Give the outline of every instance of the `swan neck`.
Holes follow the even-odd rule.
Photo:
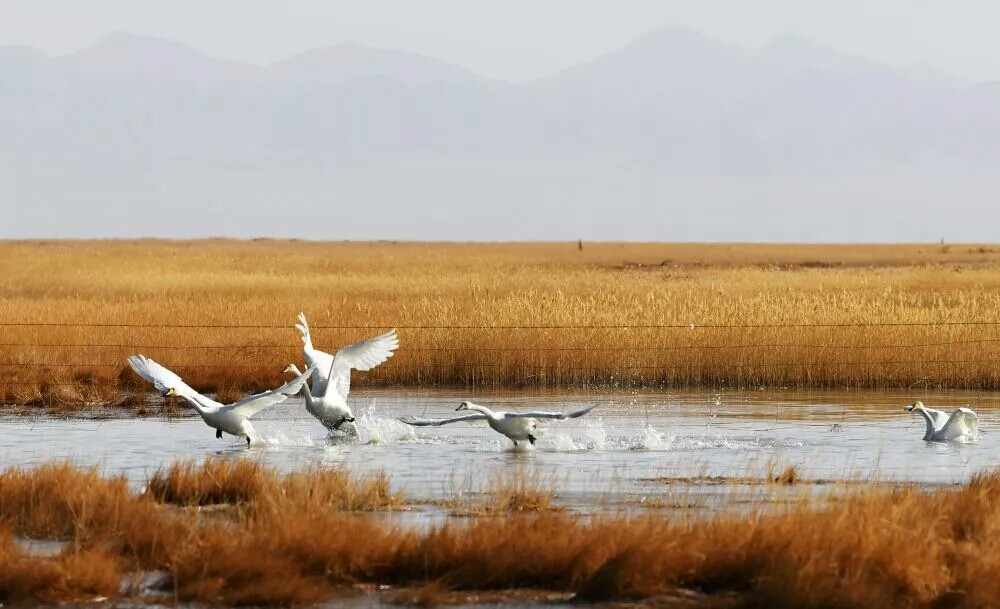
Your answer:
[[[473,411],[478,412],[485,415],[491,419],[496,419],[497,417],[495,413],[487,407],[476,404],[470,403],[467,405],[467,409]]]
[[[304,384],[303,385],[298,392],[303,396],[308,411],[314,412],[315,408],[315,402],[308,385]]]
[[[923,409],[916,409],[919,413],[925,420],[926,426],[925,439],[930,438],[936,432],[933,419],[927,411]]]
[[[195,408],[200,414],[204,414],[207,408],[198,401],[197,397],[189,395],[185,393],[177,393],[177,395],[182,398]]]

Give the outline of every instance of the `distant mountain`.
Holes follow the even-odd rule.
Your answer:
[[[96,81],[175,83],[194,83],[209,85],[252,79],[259,76],[260,68],[247,63],[218,60],[205,55],[185,44],[157,37],[145,36],[116,32],[106,36],[93,45],[75,53],[60,58],[59,63],[68,76]]]
[[[12,201],[19,221],[0,226],[0,236],[67,234],[88,224],[87,213],[65,227],[55,226],[61,214],[44,211],[83,206],[102,219],[101,235],[269,234],[280,230],[289,236],[379,236],[388,215],[400,222],[398,237],[442,236],[419,230],[421,218],[434,218],[434,228],[466,219],[473,225],[444,232],[470,238],[516,237],[537,229],[584,231],[577,223],[605,231],[626,197],[637,216],[657,217],[654,206],[691,204],[696,211],[731,220],[737,235],[753,224],[738,206],[762,206],[792,219],[798,211],[791,201],[818,200],[817,191],[876,179],[880,186],[851,192],[874,201],[919,201],[936,190],[915,186],[930,175],[991,175],[1000,157],[1000,84],[970,84],[929,68],[898,69],[840,53],[795,36],[783,36],[756,50],[707,38],[686,27],[668,26],[594,59],[527,83],[502,83],[430,57],[350,43],[309,51],[265,67],[211,58],[180,42],[116,32],[75,54],[53,58],[23,47],[0,47],[0,201]],[[176,210],[147,228],[141,206],[151,200]],[[299,225],[285,223],[284,205],[323,221]],[[829,201],[833,221],[805,227],[822,235],[845,209]],[[882,219],[888,235],[901,226],[896,213]],[[608,238],[647,234],[649,222]],[[664,225],[688,238],[674,212]],[[393,205],[408,200],[413,210],[401,215]],[[531,225],[516,219],[518,210],[533,218]],[[925,228],[938,233],[939,221]]]
[[[449,85],[476,82],[482,79],[469,70],[418,54],[372,48],[353,42],[346,42],[333,47],[308,51],[268,66],[267,75],[271,80],[285,84],[308,85],[378,79],[397,82],[409,87],[417,87],[433,85]]]

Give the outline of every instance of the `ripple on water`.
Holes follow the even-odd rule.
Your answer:
[[[761,464],[794,465],[814,478],[845,478],[856,474],[926,483],[957,483],[994,464],[991,456],[1000,450],[1000,434],[983,433],[978,443],[959,446],[930,444],[920,441],[921,429],[897,405],[914,400],[859,392],[847,394],[843,405],[829,395],[799,397],[794,392],[768,397],[727,395],[723,409],[710,403],[705,394],[664,401],[663,395],[640,395],[621,404],[604,404],[597,415],[539,425],[541,434],[534,450],[524,442],[515,453],[511,441],[480,424],[460,423],[441,427],[413,428],[395,419],[410,413],[430,417],[449,416],[460,397],[446,393],[380,393],[377,400],[354,400],[359,438],[333,437],[296,401],[288,407],[265,410],[253,420],[265,442],[249,447],[230,435],[219,441],[198,417],[127,419],[4,418],[0,423],[0,464],[28,466],[63,460],[124,474],[139,488],[153,471],[178,459],[196,460],[215,455],[253,459],[284,472],[312,466],[347,467],[360,474],[385,471],[394,487],[413,498],[448,496],[455,480],[467,480],[471,490],[494,475],[534,474],[559,476],[561,495],[585,508],[592,497],[596,506],[607,497],[646,491],[642,479],[704,475],[737,476],[759,472]],[[548,395],[542,403],[532,398],[530,407],[571,410],[595,402],[595,395]],[[979,407],[981,426],[987,428],[997,410]],[[515,408],[528,407],[526,400],[493,396]],[[927,403],[948,403],[949,396],[919,396]],[[991,394],[964,400],[986,404]],[[833,421],[840,425],[839,432],[830,432]],[[882,410],[870,406],[884,402]]]

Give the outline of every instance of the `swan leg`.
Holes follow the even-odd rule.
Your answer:
[[[246,440],[248,448],[251,444],[251,440],[249,436],[246,436]]]
[[[515,449],[518,445],[518,442],[519,441],[511,439],[514,445]]]
[[[529,434],[527,437],[531,445],[534,445],[536,442],[537,438],[533,435]]]
[[[332,427],[334,430],[338,430],[345,422],[355,423],[355,417],[344,417]]]
[[[222,437],[222,431],[221,429],[217,429],[216,432],[216,437],[217,439],[221,439]]]

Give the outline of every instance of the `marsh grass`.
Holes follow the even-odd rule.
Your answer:
[[[277,484],[276,473],[264,470],[258,463],[241,459],[206,459],[200,466],[190,462],[173,463],[166,471],[158,470],[149,479],[146,491],[155,501],[186,506],[198,506],[247,503],[257,498],[266,486]]]
[[[49,559],[30,556],[17,547],[9,530],[0,527],[0,603],[15,604],[30,602],[52,604],[70,601],[85,601],[100,597],[107,599],[117,597],[123,577],[118,558],[101,548],[93,548],[75,551],[67,551]]]
[[[554,478],[543,478],[537,471],[533,473],[509,475],[495,473],[491,475],[487,486],[480,492],[456,491],[451,498],[432,501],[432,504],[451,509],[452,516],[470,516],[474,517],[493,516],[502,516],[553,511],[561,511],[563,507],[555,505],[553,501],[556,496],[556,482]]]
[[[317,347],[330,350],[396,326],[402,347],[390,361],[354,379],[355,384],[563,387],[588,385],[909,387],[1000,388],[1000,248],[977,246],[941,248],[921,245],[843,246],[684,244],[590,244],[581,252],[572,244],[328,243],[208,240],[188,242],[160,241],[0,242],[0,319],[14,322],[155,324],[149,327],[5,326],[0,355],[0,401],[52,406],[61,404],[122,403],[135,408],[128,396],[150,390],[125,367],[126,356],[139,351],[174,369],[200,391],[220,392],[225,400],[277,385],[287,362],[301,362],[301,344],[293,325],[299,310],[308,313]]]
[[[369,511],[396,507],[403,504],[403,497],[391,491],[388,478],[383,472],[360,478],[340,468],[313,467],[303,472],[280,476],[273,470],[251,461],[242,459],[218,459],[210,458],[197,465],[192,462],[173,463],[167,470],[160,470],[151,475],[145,492],[156,501],[183,506],[250,505],[256,510],[268,510],[278,513],[286,509],[300,510],[305,509],[352,511]]]
[[[461,519],[426,529],[406,529],[360,513],[340,510],[323,499],[338,493],[308,494],[306,488],[328,486],[317,472],[302,473],[283,498],[277,485],[255,495],[248,507],[228,512],[226,518],[206,517],[194,508],[168,508],[146,496],[122,491],[119,480],[64,466],[48,466],[34,470],[6,470],[0,476],[0,597],[5,602],[53,602],[97,595],[114,597],[123,577],[142,569],[165,572],[160,588],[167,597],[183,602],[278,605],[319,602],[365,585],[387,585],[421,590],[410,602],[431,603],[453,591],[539,589],[574,594],[583,601],[670,599],[687,590],[691,606],[794,607],[990,607],[996,600],[1000,584],[987,575],[1000,565],[1000,473],[983,473],[963,487],[926,492],[905,485],[889,491],[853,485],[834,506],[804,496],[781,508],[695,518],[590,514],[583,518],[559,511],[513,512],[502,518]],[[56,557],[28,556],[12,542],[12,534],[87,540],[91,543],[71,543]],[[32,512],[63,515],[70,524],[53,525],[53,516],[36,517]]]

